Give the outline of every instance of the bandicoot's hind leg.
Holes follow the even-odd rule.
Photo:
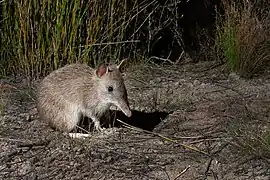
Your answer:
[[[65,126],[66,132],[70,132],[67,134],[72,138],[84,138],[89,137],[89,134],[79,133],[70,133],[71,131],[75,129],[79,121],[80,117],[75,115],[74,113],[73,117],[71,114],[71,116],[66,115],[65,119],[66,123]]]
[[[64,126],[65,126],[66,132],[70,132],[67,134],[72,138],[84,138],[89,137],[89,134],[79,133],[69,133],[76,128],[79,121],[81,117],[81,113],[77,110],[73,110],[75,109],[68,111],[66,112],[70,112],[69,114],[65,114],[65,119],[64,121],[66,122]]]
[[[65,132],[70,132],[76,128],[78,121],[79,123],[80,118],[79,113],[71,109],[67,108],[66,108],[62,111],[57,113],[57,116],[53,117],[55,118],[50,119],[50,125],[60,131]]]

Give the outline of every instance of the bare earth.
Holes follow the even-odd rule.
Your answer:
[[[227,75],[221,72],[222,67],[214,67],[213,62],[202,62],[197,64],[191,64],[163,67],[155,65],[147,66],[134,66],[126,76],[126,83],[133,116],[130,120],[118,114],[118,118],[132,125],[153,132],[149,132],[129,128],[120,123],[116,123],[117,127],[109,128],[102,134],[91,132],[91,137],[86,139],[72,139],[65,134],[57,132],[38,120],[35,107],[35,86],[38,82],[31,83],[26,80],[19,79],[0,80],[0,179],[111,179],[158,179],[162,180],[171,179],[247,179],[270,180],[270,159],[260,159],[240,153],[235,146],[229,131],[233,131],[234,126],[245,124],[247,128],[257,125],[262,132],[270,129],[270,73],[249,80],[243,79],[233,74]],[[183,144],[189,146],[184,148]]]

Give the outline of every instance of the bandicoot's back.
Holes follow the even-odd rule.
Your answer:
[[[75,128],[82,115],[86,116],[92,119],[95,125],[96,129],[100,131],[101,129],[99,120],[109,109],[112,104],[116,105],[120,109],[128,116],[131,116],[131,112],[128,105],[127,94],[123,79],[120,71],[122,62],[119,66],[114,65],[108,66],[102,64],[95,70],[84,64],[76,64],[68,65],[53,72],[42,81],[38,90],[38,96],[37,107],[40,119],[48,123],[53,127],[61,131],[69,132]]]

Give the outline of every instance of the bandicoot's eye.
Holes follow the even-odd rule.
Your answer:
[[[108,89],[109,92],[112,92],[113,91],[113,87],[111,86],[109,86]]]

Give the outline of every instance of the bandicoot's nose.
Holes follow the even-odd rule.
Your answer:
[[[125,101],[121,101],[123,102],[118,103],[120,102],[114,104],[128,117],[131,117],[132,115],[132,113],[129,107]]]
[[[132,112],[130,110],[126,110],[128,111],[124,112],[127,117],[131,117],[132,116]]]
[[[128,106],[127,105],[124,107],[119,107],[124,114],[128,117],[131,117],[132,115],[132,113]]]

